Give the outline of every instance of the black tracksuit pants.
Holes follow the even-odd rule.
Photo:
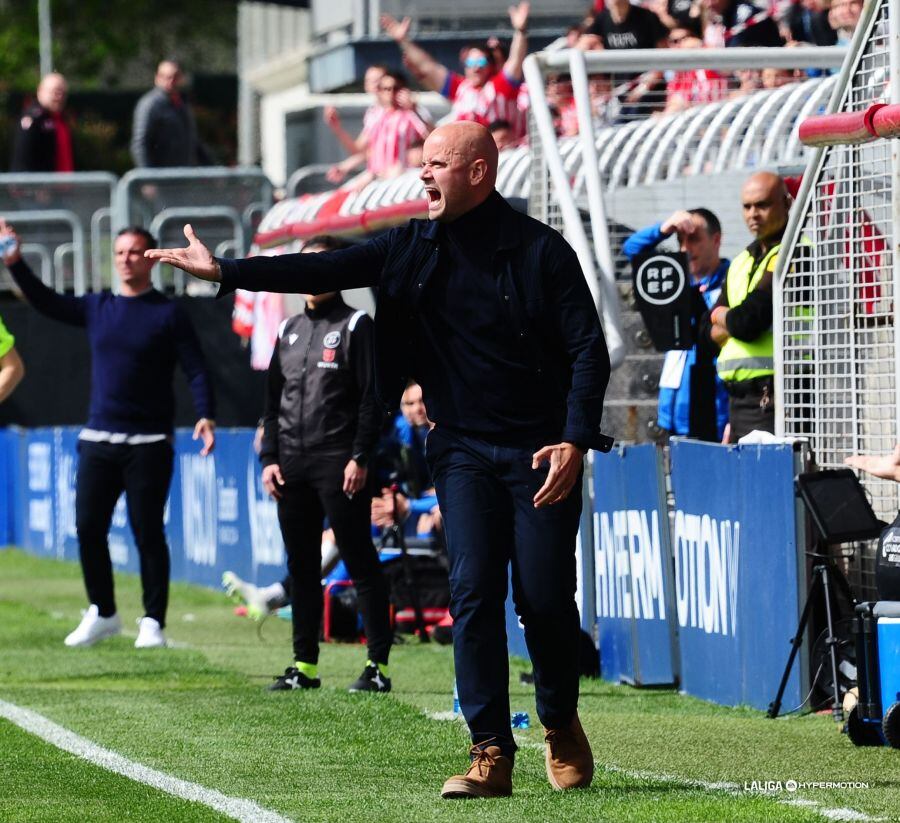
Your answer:
[[[291,589],[294,657],[296,661],[314,664],[318,662],[320,632],[323,609],[321,578],[321,541],[324,517],[328,517],[341,556],[354,583],[368,644],[368,656],[373,662],[387,664],[392,639],[389,613],[388,588],[371,536],[370,523],[370,495],[364,490],[349,499],[342,490],[343,473],[349,457],[309,456],[302,460],[282,461],[281,466],[285,484],[278,505],[278,515],[287,555],[287,563],[292,582]]]
[[[173,449],[168,440],[138,445],[99,443],[82,440],[78,443],[79,458],[76,483],[76,525],[82,569],[89,602],[97,605],[100,616],[107,617],[116,613],[112,564],[109,551],[108,534],[115,506],[121,493],[125,491],[129,523],[138,549],[145,615],[155,619],[164,627],[169,592],[170,558],[164,530],[163,515],[173,470]]]

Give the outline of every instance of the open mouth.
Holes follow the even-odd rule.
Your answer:
[[[428,198],[429,205],[437,204],[441,199],[441,194],[436,188],[426,187],[425,190],[426,197]]]

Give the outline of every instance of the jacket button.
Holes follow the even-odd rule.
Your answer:
[[[423,284],[421,281],[417,283],[418,288],[422,288]]]
[[[526,335],[524,331],[523,331],[519,333],[520,338],[524,338]]]
[[[504,295],[504,299],[505,301],[509,301],[509,295]]]

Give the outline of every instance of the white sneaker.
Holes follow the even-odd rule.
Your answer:
[[[255,585],[243,580],[231,571],[225,571],[222,577],[222,584],[228,596],[243,602],[247,608],[247,614],[252,620],[260,621],[273,612],[272,604],[264,591]]]
[[[100,617],[97,605],[91,604],[85,613],[78,627],[67,636],[64,641],[65,645],[70,647],[89,646],[103,639],[119,634],[121,630],[121,620],[117,614],[110,617]]]
[[[159,622],[153,618],[145,616],[137,621],[139,627],[138,636],[134,644],[135,648],[153,648],[166,646],[166,640]]]

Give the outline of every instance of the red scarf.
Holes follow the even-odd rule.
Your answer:
[[[52,112],[51,116],[53,120],[56,132],[56,147],[55,170],[58,172],[74,172],[74,165],[71,132],[67,123],[61,113]]]

